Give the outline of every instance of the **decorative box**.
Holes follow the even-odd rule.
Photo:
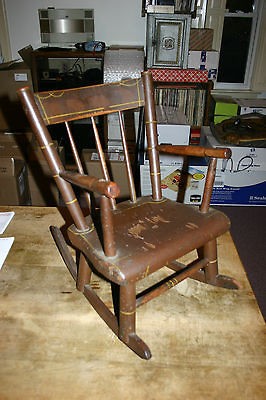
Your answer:
[[[147,14],[146,46],[147,66],[149,68],[164,67],[175,68],[179,67],[182,68],[187,68],[188,47],[191,23],[191,15],[171,14],[153,14]]]
[[[153,79],[154,81],[163,82],[204,82],[204,83],[208,82],[208,71],[206,70],[192,69],[169,69],[165,68],[161,69],[151,68],[152,69],[148,69],[152,72]]]

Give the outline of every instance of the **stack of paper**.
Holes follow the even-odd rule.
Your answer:
[[[1,269],[9,252],[12,245],[14,241],[14,237],[0,237],[0,269]],[[0,234],[3,234],[4,232],[14,215],[14,212],[1,212],[0,215]]]

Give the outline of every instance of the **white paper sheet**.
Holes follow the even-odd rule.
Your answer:
[[[0,234],[3,234],[6,228],[10,222],[13,217],[15,213],[12,211],[10,212],[0,212]]]
[[[9,252],[12,245],[14,241],[14,237],[8,237],[4,238],[0,238],[0,271],[2,267]]]

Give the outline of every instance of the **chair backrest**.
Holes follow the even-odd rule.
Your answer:
[[[145,109],[144,115],[145,127],[147,138],[148,154],[150,158],[150,162],[152,189],[152,196],[155,201],[162,198],[160,182],[159,159],[156,147],[158,145],[156,116],[153,95],[153,82],[150,72],[143,72],[141,78],[124,80],[120,82],[84,87],[32,93],[29,88],[21,88],[18,93],[37,139],[51,170],[64,200],[69,209],[77,228],[82,229],[86,228],[86,224],[70,183],[63,178],[64,168],[53,145],[52,139],[47,126],[54,124],[64,124],[69,138],[72,150],[79,174],[84,174],[82,163],[75,144],[74,136],[71,131],[71,122],[87,118],[91,119],[97,149],[101,165],[102,172],[105,180],[110,182],[110,177],[96,122],[96,117],[117,113],[119,123],[131,201],[136,203],[136,189],[134,183],[134,173],[132,169],[129,151],[127,145],[123,113],[128,110]],[[112,209],[116,207],[115,201],[112,197],[111,202]]]

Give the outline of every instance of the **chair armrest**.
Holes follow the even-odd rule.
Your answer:
[[[188,146],[178,145],[158,145],[156,147],[159,152],[163,152],[180,155],[189,156],[207,157],[220,158],[227,159],[231,157],[231,150],[228,148],[210,148],[199,146],[192,146],[186,145]]]
[[[206,178],[204,189],[202,202],[199,208],[202,213],[206,213],[209,209],[214,182],[217,162],[217,158],[227,159],[231,157],[231,150],[228,148],[208,148],[200,146],[192,146],[170,145],[158,145],[156,147],[158,151],[181,155],[188,156],[209,157],[209,163]]]
[[[101,195],[105,195],[106,197],[114,199],[114,198],[118,197],[120,193],[120,189],[118,185],[114,182],[101,179],[95,177],[68,171],[61,171],[59,174],[60,177],[73,184],[82,188],[90,191],[95,192]]]

